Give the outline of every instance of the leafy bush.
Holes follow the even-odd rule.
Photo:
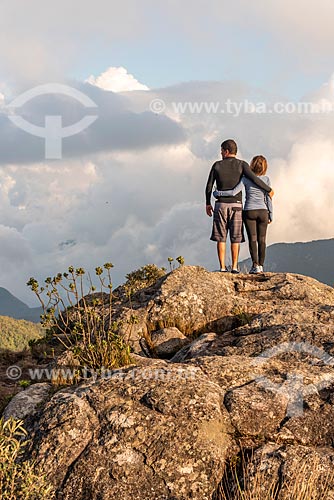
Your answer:
[[[94,270],[99,284],[99,290],[96,289],[89,274],[86,283],[83,279],[87,272],[82,268],[75,268],[70,266],[67,273],[59,273],[53,278],[49,277],[45,279],[45,285],[41,286],[34,278],[30,278],[27,284],[36,295],[42,306],[44,314],[41,316],[43,325],[48,328],[47,335],[51,338],[56,336],[66,349],[70,349],[83,367],[96,370],[117,368],[131,363],[130,348],[123,338],[116,333],[119,325],[112,321],[112,296],[111,263],[105,263],[103,267],[98,267]]]
[[[22,421],[17,421],[11,418],[5,421],[1,417],[0,422],[0,498],[3,500],[48,500],[54,498],[54,492],[52,487],[47,482],[44,476],[37,473],[35,469],[35,464],[30,461],[22,461],[23,452],[28,441],[22,441],[27,437],[27,432],[22,425]]]
[[[126,281],[124,285],[125,288],[130,295],[142,289],[146,288],[155,284],[157,280],[166,274],[166,268],[164,267],[159,268],[154,264],[148,264],[126,275]],[[168,257],[169,266],[171,271],[175,269],[174,258]],[[180,268],[184,264],[184,259],[181,255],[175,259],[178,263]]]
[[[166,270],[164,267],[160,268],[153,264],[148,264],[126,275],[126,281],[124,285],[127,291],[131,294],[137,292],[137,291],[155,284],[158,279],[166,274]]]

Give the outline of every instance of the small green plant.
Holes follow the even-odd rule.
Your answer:
[[[179,264],[179,266],[180,266],[184,265],[185,261],[183,257],[181,256],[177,257],[176,259]]]
[[[136,292],[144,288],[151,286],[156,283],[157,280],[166,274],[166,270],[164,267],[160,268],[153,264],[148,264],[126,275],[126,281],[124,286],[129,296]]]
[[[237,323],[236,327],[238,327],[246,325],[250,323],[253,318],[254,315],[251,314],[247,311],[238,306],[235,306],[231,311],[232,314],[235,318]]]
[[[63,344],[66,349],[70,349],[83,367],[93,369],[97,372],[102,369],[111,369],[131,363],[130,348],[123,338],[117,334],[118,324],[112,320],[112,287],[111,270],[113,266],[111,263],[105,263],[103,267],[96,267],[95,272],[96,278],[99,284],[98,291],[89,274],[85,283],[84,278],[87,272],[82,268],[69,267],[67,273],[58,273],[54,278],[46,277],[44,286],[40,286],[35,278],[30,278],[27,284],[36,295],[45,313],[41,316],[43,326],[47,327],[47,336],[51,338],[56,337]]]
[[[28,441],[26,440],[27,432],[22,425],[22,421],[11,418],[6,421],[0,417],[0,498],[3,500],[50,500],[54,498],[54,491],[51,485],[47,483],[45,476],[39,475],[36,470],[34,462],[28,461],[22,461],[23,454]]]
[[[174,260],[174,258],[172,257],[168,257],[169,267],[170,265],[170,270],[171,272],[174,268],[174,264],[172,264]]]
[[[26,388],[30,386],[31,385],[31,381],[30,380],[22,379],[20,381],[19,379],[18,385],[23,388]]]
[[[171,264],[174,262],[174,258],[172,257],[168,257],[169,267],[170,265],[170,271],[173,271],[175,268],[175,264]],[[183,257],[181,256],[180,256],[175,259],[179,264],[179,267],[183,265],[184,265],[185,261]]]

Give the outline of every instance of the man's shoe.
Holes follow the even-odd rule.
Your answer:
[[[212,272],[217,272],[228,273],[229,272],[227,268],[223,269],[225,268],[220,268],[222,269],[219,269]]]
[[[240,274],[240,270],[238,269],[232,269],[231,273],[234,274]]]
[[[256,274],[258,271],[257,272],[258,266],[255,266],[253,265],[249,272],[249,274]]]

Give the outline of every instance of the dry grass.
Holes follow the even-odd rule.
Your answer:
[[[319,457],[318,458],[310,457],[299,461],[294,470],[290,473],[290,477],[286,473],[286,479],[282,486],[281,491],[285,498],[300,500],[323,500],[333,498],[333,493],[334,471],[330,470],[324,471]]]
[[[296,462],[291,470],[283,468],[277,475],[273,473],[271,474],[265,469],[260,468],[258,463],[256,468],[253,455],[247,460],[243,451],[240,458],[229,462],[225,471],[225,474],[217,490],[213,496],[213,500],[328,500],[333,499],[334,471],[324,468],[321,463],[320,458],[312,456],[301,459]]]

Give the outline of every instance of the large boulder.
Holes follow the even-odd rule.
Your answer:
[[[254,275],[234,275],[227,273],[212,273],[199,266],[182,266],[157,281],[155,285],[136,293],[128,300],[121,287],[115,290],[113,320],[122,322],[121,332],[132,344],[137,353],[143,353],[141,339],[150,339],[151,334],[164,328],[175,327],[186,336],[193,337],[202,333],[215,332],[221,334],[247,323],[256,317],[255,327],[261,332],[264,326],[283,325],[290,323],[302,325],[306,323],[325,323],[334,318],[334,300],[332,288],[305,276],[283,273],[279,274],[269,273]],[[136,321],[131,321],[134,316]]]
[[[30,455],[57,489],[57,499],[74,500],[120,498],[130,500],[207,500],[219,497],[228,462],[244,461],[251,482],[261,472],[263,492],[267,491],[273,483],[278,489],[276,499],[283,500],[293,497],[287,483],[307,480],[311,462],[320,485],[326,480],[334,490],[334,479],[327,474],[334,459],[333,439],[334,431],[334,290],[313,279],[292,274],[230,275],[211,273],[200,267],[181,267],[162,278],[153,286],[135,294],[129,303],[127,295],[115,290],[115,319],[123,322],[123,334],[129,336],[135,350],[133,366],[112,371],[105,379],[85,380],[79,385],[62,389],[41,405],[33,420],[28,421],[31,438]],[[186,344],[168,361],[140,356],[145,340],[145,353],[156,355],[154,342],[169,343],[173,336]],[[292,475],[298,468],[299,478]]]
[[[213,491],[219,482],[223,466],[231,445],[231,427],[226,409],[221,405],[223,394],[218,385],[208,379],[199,368],[165,364],[157,362],[148,366],[114,371],[109,379],[85,383],[78,387],[60,390],[47,404],[33,434],[33,457],[42,472],[46,473],[58,491],[58,497],[64,499],[99,499],[122,498],[122,500],[179,499],[191,498],[201,500],[210,499]]]
[[[48,383],[37,383],[18,393],[13,397],[5,409],[3,415],[5,421],[11,417],[15,419],[24,419],[35,414],[43,403],[49,399],[52,391],[52,386]]]

